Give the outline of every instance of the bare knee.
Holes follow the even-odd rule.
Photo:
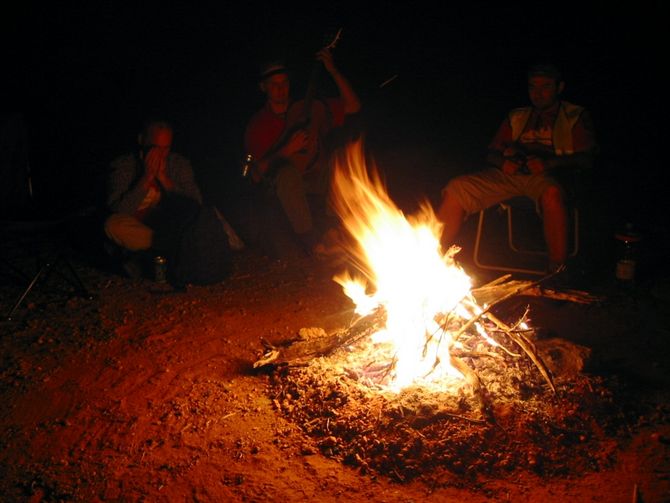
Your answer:
[[[104,231],[107,237],[114,240],[114,236],[118,235],[118,231],[121,227],[122,223],[121,219],[118,214],[113,214],[107,218],[104,223]]]
[[[444,222],[454,218],[455,217],[464,218],[464,210],[457,197],[455,197],[453,191],[454,189],[453,180],[442,190],[442,198],[438,214],[439,219]]]
[[[447,204],[453,208],[458,208],[464,210],[463,206],[460,201],[457,195],[461,193],[463,184],[462,176],[459,176],[449,181],[449,182],[442,192],[443,204]]]

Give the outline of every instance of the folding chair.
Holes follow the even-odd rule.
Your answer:
[[[525,244],[520,244],[519,233],[515,233],[515,215],[529,217],[541,229],[542,224],[541,217],[537,214],[534,203],[530,199],[523,197],[508,199],[498,205],[498,209],[506,213],[507,243],[510,250],[521,258],[522,266],[516,265],[518,261],[492,260],[485,261],[482,257],[481,249],[484,238],[484,225],[486,213],[492,211],[495,207],[480,211],[478,221],[473,254],[473,259],[476,266],[483,269],[526,274],[541,275],[546,274],[546,259],[541,266],[526,265],[532,262],[531,257],[538,257],[546,258],[548,254],[543,237],[533,246]],[[580,227],[579,210],[576,205],[572,204],[568,208],[572,231],[571,236],[572,244],[569,254],[570,259],[578,254],[580,241]]]

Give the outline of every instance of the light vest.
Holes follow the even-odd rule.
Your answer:
[[[556,119],[553,125],[552,136],[552,144],[555,154],[559,156],[573,154],[574,150],[572,138],[572,130],[579,118],[584,108],[565,101],[560,101]],[[509,120],[512,130],[512,140],[516,142],[523,132],[532,112],[533,108],[529,106],[515,109],[509,113]]]

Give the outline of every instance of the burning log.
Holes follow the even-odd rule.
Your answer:
[[[269,365],[277,366],[281,365],[296,366],[306,366],[315,358],[327,356],[338,349],[354,343],[380,329],[385,324],[385,313],[381,308],[371,314],[360,318],[347,329],[337,331],[331,334],[327,334],[321,329],[304,329],[300,331],[299,338],[288,342],[284,347],[277,347],[265,340],[261,340],[265,350],[263,357],[253,364],[253,368],[259,368]]]
[[[472,290],[472,293],[479,303],[486,305],[496,304],[517,295],[522,296],[527,296],[542,297],[583,304],[589,304],[604,301],[603,297],[585,291],[572,289],[568,290],[559,290],[545,287],[543,285],[553,274],[548,275],[537,281],[530,281],[512,280],[510,274],[506,274],[487,284]]]

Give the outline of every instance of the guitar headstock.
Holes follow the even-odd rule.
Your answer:
[[[338,28],[336,31],[332,30],[324,36],[324,44],[323,49],[327,49],[331,50],[335,48],[341,37],[342,32],[342,28]]]

